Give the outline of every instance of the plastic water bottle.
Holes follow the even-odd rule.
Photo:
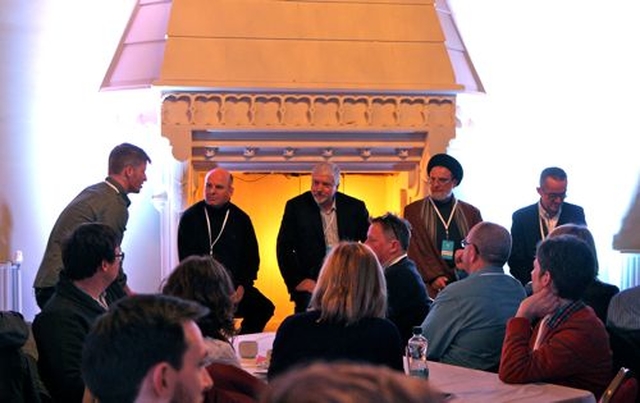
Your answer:
[[[413,335],[408,342],[407,349],[407,353],[409,373],[410,376],[427,379],[429,375],[429,371],[427,363],[427,353],[428,341],[422,334],[422,330],[421,326],[415,326],[412,331]]]

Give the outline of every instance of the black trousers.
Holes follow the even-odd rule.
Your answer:
[[[234,317],[243,318],[239,334],[258,333],[263,331],[265,326],[273,315],[275,310],[275,305],[254,286],[245,287],[244,295],[238,306]]]

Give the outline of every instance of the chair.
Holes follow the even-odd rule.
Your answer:
[[[206,367],[214,383],[213,387],[205,395],[205,403],[254,403],[258,401],[260,394],[268,387],[266,383],[240,368],[231,365],[219,363],[213,363]]]
[[[629,369],[622,367],[608,386],[604,393],[598,403],[635,403],[638,396],[638,382]]]
[[[610,345],[613,355],[613,362],[614,368],[624,367],[629,369],[637,375],[640,374],[640,330],[632,330],[624,329],[608,326],[607,330],[609,334]]]

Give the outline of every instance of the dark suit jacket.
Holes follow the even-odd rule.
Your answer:
[[[531,271],[533,267],[537,244],[541,241],[541,237],[539,224],[538,203],[522,208],[513,213],[512,220],[511,235],[513,241],[511,255],[508,262],[511,274],[520,281],[524,285],[531,280]],[[584,211],[582,207],[565,202],[562,205],[562,210],[557,225],[571,223],[581,225],[586,225],[586,221]]]
[[[303,280],[307,278],[316,280],[326,253],[326,248],[320,210],[310,191],[308,191],[289,200],[286,204],[277,240],[277,259],[282,276],[290,293]],[[339,236],[340,240],[365,241],[369,224],[369,214],[363,201],[338,192],[336,192],[336,210]]]
[[[403,343],[407,341],[411,336],[413,327],[421,325],[428,313],[432,301],[429,297],[424,283],[417,270],[415,263],[406,257],[396,263],[386,268],[384,272],[387,285],[388,317],[398,328]]]

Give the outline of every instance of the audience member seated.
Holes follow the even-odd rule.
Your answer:
[[[605,283],[601,281],[597,278],[599,269],[598,258],[594,239],[590,231],[586,226],[574,224],[564,224],[555,228],[548,236],[552,237],[565,234],[576,236],[586,242],[592,252],[595,259],[596,270],[595,272],[596,276],[586,289],[583,295],[582,300],[593,309],[602,322],[606,324],[607,311],[611,298],[619,292],[619,288],[614,285]]]
[[[168,278],[162,289],[163,294],[170,295],[197,302],[206,307],[210,310],[209,314],[197,321],[198,325],[205,339],[208,359],[211,363],[207,368],[211,376],[215,380],[214,385],[207,393],[205,402],[218,403],[229,402],[240,403],[257,401],[259,393],[266,387],[265,383],[240,368],[240,363],[229,339],[236,331],[234,327],[234,285],[227,271],[221,263],[209,256],[189,256],[178,265]]]
[[[223,265],[210,256],[197,256],[193,255],[186,258],[178,265],[165,282],[161,293],[197,302],[210,309],[209,314],[197,321],[207,346],[208,357],[212,362],[225,363],[240,367],[240,363],[229,339],[237,332],[234,326],[234,313],[235,305],[232,299],[235,291],[232,280]]]
[[[101,403],[162,402],[201,402],[205,392],[212,387],[212,380],[206,368],[207,360],[206,346],[199,328],[196,322],[208,314],[208,309],[197,303],[166,295],[135,295],[118,301],[112,305],[107,313],[99,318],[87,336],[82,355],[82,375],[93,396]]]
[[[269,385],[268,389],[261,398],[260,403],[341,403],[364,402],[387,403],[440,403],[446,401],[446,395],[430,386],[429,382],[408,376],[383,366],[366,365],[344,362],[333,363],[315,363],[307,367],[289,371]]]
[[[594,311],[581,300],[582,295],[595,276],[595,259],[588,245],[577,237],[568,235],[561,235],[545,239],[538,247],[532,273],[533,293],[521,303],[515,316],[508,321],[499,370],[499,379],[508,383],[548,382],[591,391],[597,400],[612,379],[612,360],[607,333],[603,324],[597,317]]]
[[[388,318],[397,326],[403,341],[407,341],[412,335],[412,329],[421,323],[427,314],[432,301],[429,297],[425,286],[413,261],[407,257],[407,250],[410,240],[410,224],[405,220],[390,213],[372,219],[368,230],[366,243],[374,252],[383,268],[387,287]]]
[[[81,374],[81,355],[83,343],[91,326],[98,316],[106,312],[105,291],[118,275],[124,255],[120,249],[118,236],[112,228],[103,223],[88,223],[79,225],[64,242],[62,248],[63,269],[53,295],[40,314],[36,316],[33,325],[33,331],[39,354],[38,364],[40,375],[55,402],[81,402],[85,387]]]
[[[504,272],[503,267],[507,261],[511,247],[511,237],[507,229],[491,222],[481,222],[472,228],[463,241],[463,249],[456,251],[455,258],[457,267],[469,275],[458,282],[450,284],[437,295],[429,313],[422,324],[423,333],[429,342],[428,359],[475,369],[497,371],[505,332],[506,323],[516,312],[520,303],[525,297],[525,292],[520,282]]]
[[[296,364],[306,363],[316,360],[349,360],[386,365],[399,371],[403,371],[403,346],[397,327],[386,318],[386,285],[381,267],[375,255],[367,245],[353,242],[340,242],[328,255],[321,269],[309,306],[309,311],[295,314],[285,319],[277,331],[274,341],[268,376],[270,380]]]
[[[23,349],[30,336],[29,326],[24,320],[20,313],[9,311],[0,311],[0,402],[7,403],[19,403],[23,402],[36,403],[52,402],[48,392],[40,380],[37,368],[36,359]]]
[[[609,332],[615,370],[623,366],[633,370],[636,376],[640,376],[640,286],[636,286],[622,291],[611,299],[608,310],[607,319],[607,329]]]

